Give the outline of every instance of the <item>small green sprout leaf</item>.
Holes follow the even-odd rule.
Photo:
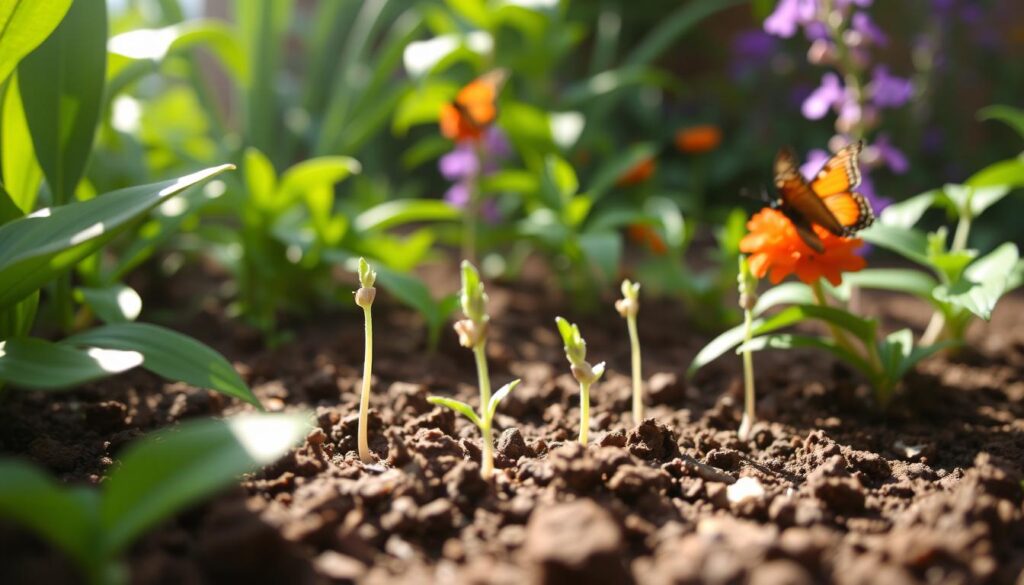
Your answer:
[[[486,417],[488,421],[492,421],[500,403],[515,387],[519,385],[521,381],[519,378],[506,384],[493,394],[487,407]]]
[[[467,318],[477,324],[485,323],[488,319],[486,312],[486,305],[488,298],[476,267],[466,259],[461,263],[462,288],[460,294],[460,301],[463,312]]]
[[[360,256],[358,272],[361,286],[366,288],[373,287],[376,279],[377,273],[370,266],[368,262]]]
[[[443,406],[448,408],[467,417],[471,422],[479,428],[483,429],[483,423],[470,405],[454,399],[445,397],[432,396],[428,398],[428,402],[439,406]]]

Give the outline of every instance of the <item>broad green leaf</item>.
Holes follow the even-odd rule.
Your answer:
[[[1004,123],[1015,131],[1024,140],[1024,110],[1006,105],[992,105],[981,109],[977,113],[978,120],[997,120]]]
[[[943,187],[943,192],[955,206],[959,214],[963,214],[964,210],[969,210],[970,216],[975,219],[990,207],[1005,197],[1011,190],[1009,185],[996,185],[984,187],[974,187],[963,185],[948,184]]]
[[[120,463],[103,484],[100,520],[102,526],[104,554],[113,556],[121,552],[144,532],[183,509],[210,496],[238,480],[241,474],[274,462],[302,439],[312,427],[305,415],[245,414],[221,421],[211,420],[192,421],[148,435],[125,450]]]
[[[141,312],[142,306],[142,299],[135,290],[122,284],[117,284],[102,288],[79,287],[76,292],[81,295],[82,301],[89,306],[96,315],[106,323],[123,323],[135,321]]]
[[[354,227],[361,232],[387,229],[392,227],[414,222],[431,221],[453,221],[461,218],[462,211],[443,201],[420,199],[403,199],[389,201],[380,204],[361,213],[355,218]]]
[[[233,5],[243,50],[252,64],[248,83],[245,87],[244,98],[245,134],[248,144],[266,154],[272,161],[279,161],[277,154],[282,129],[279,105],[278,81],[284,55],[287,32],[293,16],[293,0],[236,0]]]
[[[535,174],[522,170],[502,170],[481,178],[481,192],[486,193],[495,193],[502,192],[526,194],[535,193],[540,187],[540,181]]]
[[[909,329],[902,329],[889,334],[882,341],[877,344],[879,356],[884,373],[889,382],[895,382],[902,378],[904,372],[903,367],[904,360],[909,357],[913,349],[913,332]]]
[[[985,187],[1008,186],[1013,188],[1024,186],[1024,157],[1017,158],[996,162],[982,169],[974,174],[964,183],[968,186],[978,188]]]
[[[970,312],[983,319],[988,320],[997,302],[1007,290],[1010,277],[1019,261],[1019,251],[1014,243],[1005,243],[991,253],[975,261],[965,268],[961,277],[952,284],[937,287],[934,291],[934,297],[941,302],[951,303]]]
[[[165,378],[182,381],[201,388],[212,389],[262,408],[260,403],[227,360],[214,350],[192,338],[164,327],[141,323],[121,323],[102,326],[74,335],[62,341],[62,344],[83,347],[96,347],[119,350],[130,350],[140,352],[144,357],[143,367]]]
[[[117,69],[110,74],[118,78],[110,82],[112,86],[120,88],[148,73],[152,68],[131,68],[126,65],[132,61],[149,61],[159,63],[171,55],[184,53],[195,48],[205,48],[219,60],[225,71],[244,87],[250,82],[250,64],[236,31],[221,20],[209,19],[197,19],[158,29],[136,29],[112,37],[108,44],[111,55],[124,58],[124,63],[119,66],[112,64],[112,69]]]
[[[39,291],[35,291],[27,297],[16,303],[0,310],[0,340],[22,337],[29,335],[34,324],[40,297]]]
[[[882,211],[879,217],[880,224],[897,228],[909,229],[916,225],[920,219],[929,208],[934,205],[937,197],[941,194],[941,190],[936,189],[919,194],[904,201],[891,204]]]
[[[392,130],[395,135],[404,136],[412,126],[434,122],[438,120],[442,106],[452,100],[458,91],[458,86],[450,83],[430,81],[423,86],[408,90],[401,98],[392,118]]]
[[[34,209],[42,178],[42,172],[37,161],[25,115],[16,75],[9,84],[3,104],[2,121],[0,125],[0,150],[3,154],[2,159],[2,174],[5,188],[14,204],[21,210],[22,214],[28,214]],[[28,0],[22,0],[23,4]]]
[[[492,421],[500,402],[522,381],[519,378],[504,385],[496,392],[492,395],[487,406],[487,420]]]
[[[577,192],[579,188],[579,183],[574,169],[566,160],[555,154],[550,154],[545,157],[545,167],[544,180],[545,188],[551,189],[554,196],[553,200],[559,202],[559,207],[564,206]]]
[[[788,282],[772,287],[760,295],[754,307],[752,312],[754,316],[759,316],[772,307],[782,304],[808,304],[814,302],[814,294],[809,286],[799,282]],[[849,277],[849,274],[843,277]]]
[[[930,265],[928,254],[928,239],[926,235],[917,230],[878,223],[860,232],[860,236],[868,242],[896,253],[916,263],[926,266]]]
[[[748,343],[742,344],[735,350],[737,354],[747,351],[755,352],[767,349],[783,349],[806,348],[820,349],[831,353],[838,358],[870,377],[873,373],[870,367],[863,358],[838,345],[830,339],[791,334],[772,334],[754,338]]]
[[[339,156],[326,156],[309,159],[298,163],[290,168],[282,175],[279,188],[280,196],[288,203],[301,198],[302,194],[316,187],[325,185],[332,186],[342,181],[350,175],[359,173],[361,169],[359,162],[351,157]]]
[[[18,219],[24,216],[23,212],[4,188],[0,183],[0,226],[13,220]]]
[[[21,62],[18,77],[21,94],[32,98],[22,102],[39,163],[58,205],[71,201],[76,187],[84,172],[90,152],[102,105],[106,66],[107,16],[105,0],[76,0],[52,35]]]
[[[184,190],[234,167],[230,165],[221,165],[176,179],[119,190],[89,200],[37,211],[31,215],[0,226],[0,308],[8,306],[27,296],[58,275],[66,271],[81,259],[94,252],[150,209]]]
[[[80,349],[35,338],[18,338],[0,342],[0,379],[19,387],[48,390],[69,388],[126,371],[142,364],[143,356],[140,352],[105,349],[90,347]]]
[[[97,510],[98,499],[95,491],[82,489],[69,489],[59,484],[34,465],[15,459],[2,459],[0,463],[0,518],[14,520],[50,542],[82,566],[88,566],[95,561],[99,540]]]
[[[887,290],[908,293],[927,299],[938,284],[934,277],[922,271],[910,269],[887,268],[869,269],[857,272],[844,274],[842,284],[838,290],[842,298],[849,299],[849,290],[854,287],[878,290]]]
[[[4,82],[22,59],[42,43],[54,30],[65,16],[73,0],[5,0],[0,6],[0,85]]]
[[[432,404],[446,407],[465,416],[475,425],[480,428],[483,428],[483,423],[474,411],[470,405],[451,398],[432,396],[427,399]]]

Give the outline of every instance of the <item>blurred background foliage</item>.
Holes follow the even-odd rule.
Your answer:
[[[747,213],[761,204],[752,198],[771,185],[771,160],[778,147],[789,144],[802,154],[825,147],[835,132],[830,124],[801,116],[801,107],[821,81],[822,67],[808,62],[808,39],[799,34],[787,39],[765,34],[762,22],[779,7],[774,0],[593,0],[110,0],[106,81],[97,140],[77,197],[158,180],[229,161],[240,168],[204,190],[165,204],[117,248],[80,267],[78,279],[114,282],[159,252],[161,270],[172,271],[200,257],[217,263],[229,277],[223,291],[236,313],[271,335],[283,314],[307,314],[320,307],[350,304],[350,290],[337,286],[337,270],[364,254],[381,267],[380,284],[423,315],[433,339],[454,305],[450,297],[437,299],[412,271],[427,262],[446,261],[459,244],[464,211],[444,196],[452,187],[437,165],[454,146],[437,132],[438,112],[464,84],[495,67],[509,71],[497,122],[510,148],[480,184],[492,206],[478,244],[487,275],[514,279],[528,256],[543,257],[560,283],[582,302],[620,277],[626,259],[648,289],[685,298],[706,328],[721,328],[738,317],[720,298],[734,288],[737,247]],[[1021,153],[1021,137],[1003,124],[979,121],[975,112],[991,104],[1021,105],[1024,10],[1015,0],[875,2],[869,13],[888,38],[873,49],[873,58],[913,82],[913,98],[880,124],[889,141],[909,159],[905,172],[878,169],[873,184],[880,195],[896,202],[948,182],[959,183],[983,166]],[[982,249],[1021,235],[1016,213],[1024,210],[1020,197],[1010,197],[975,230]],[[38,205],[60,201],[44,181]]]

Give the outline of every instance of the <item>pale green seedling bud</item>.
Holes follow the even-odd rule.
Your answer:
[[[631,282],[627,279],[622,282],[621,289],[623,297],[615,302],[615,308],[623,318],[636,317],[639,310],[639,294],[640,284]]]
[[[355,292],[355,301],[357,305],[365,309],[369,308],[374,303],[376,291],[374,285],[376,278],[376,273],[369,265],[364,258],[360,258],[358,270],[361,287]]]
[[[748,258],[744,255],[740,255],[739,260],[739,269],[737,277],[740,307],[746,311],[752,311],[758,300],[757,288],[758,284],[758,280],[753,274],[749,266]]]
[[[556,323],[564,344],[564,349],[571,366],[571,372],[580,385],[580,427],[579,442],[583,445],[587,445],[590,416],[590,404],[589,393],[591,385],[599,380],[605,370],[605,362],[593,366],[586,361],[586,343],[582,337],[578,326],[570,323],[562,317],[556,317]]]

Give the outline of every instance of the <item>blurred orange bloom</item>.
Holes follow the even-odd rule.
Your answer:
[[[859,271],[866,266],[866,260],[855,252],[863,245],[862,239],[838,237],[817,225],[811,226],[824,245],[824,252],[820,254],[811,249],[799,236],[793,223],[779,210],[766,208],[753,216],[747,223],[749,233],[740,241],[740,250],[750,255],[749,261],[751,270],[760,279],[767,275],[774,285],[793,273],[804,283],[811,284],[821,278],[825,278],[834,286],[841,284],[843,273]]]
[[[621,176],[616,180],[616,185],[622,187],[634,185],[641,183],[649,179],[655,171],[656,166],[653,158],[647,158],[637,164]]]
[[[630,240],[638,244],[646,245],[649,250],[656,255],[662,255],[666,253],[668,248],[658,232],[650,226],[643,224],[630,224],[627,229],[627,234]]]
[[[720,145],[722,138],[721,130],[716,126],[708,124],[689,127],[680,129],[676,132],[674,140],[676,146],[679,151],[684,153],[695,154],[703,153],[711,151],[715,149]]]

